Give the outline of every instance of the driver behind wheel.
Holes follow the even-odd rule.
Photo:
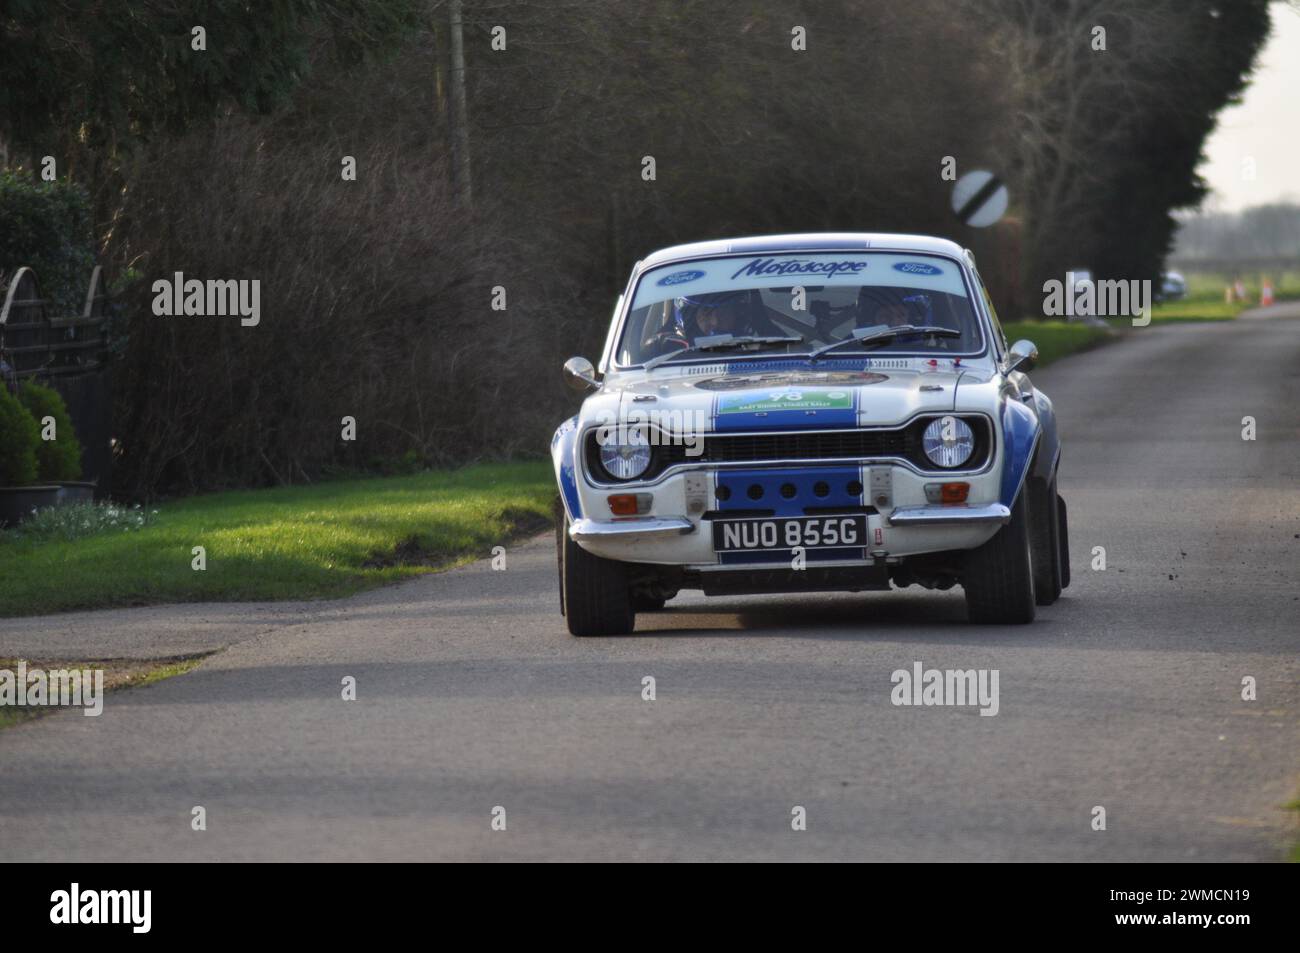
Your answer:
[[[895,327],[915,323],[909,308],[893,289],[863,286],[859,291],[857,298],[857,328],[866,328],[884,325],[890,327]]]
[[[675,323],[685,338],[703,337],[726,334],[742,335],[752,333],[743,306],[746,295],[742,292],[719,292],[675,299]]]
[[[910,325],[921,327],[937,325],[946,327],[946,323],[935,318],[931,295],[911,291],[906,289],[864,287],[860,289],[857,300],[858,329],[882,326],[894,328]],[[929,338],[927,346],[949,351],[954,345],[945,338]]]

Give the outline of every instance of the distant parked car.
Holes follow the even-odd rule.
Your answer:
[[[1178,300],[1187,296],[1187,284],[1185,279],[1179,272],[1169,271],[1162,274],[1160,300]]]
[[[658,610],[682,588],[711,594],[886,590],[892,586],[963,587],[971,622],[1026,624],[1069,583],[1066,508],[1056,489],[1060,448],[1051,400],[1026,377],[1038,354],[1028,340],[1008,346],[969,252],[950,241],[916,236],[848,233],[797,235],[705,242],[661,250],[638,262],[615,312],[598,370],[580,357],[564,365],[569,384],[589,393],[580,412],[556,431],[551,448],[562,504],[556,520],[561,606],[574,636],[630,633],[636,612]]]

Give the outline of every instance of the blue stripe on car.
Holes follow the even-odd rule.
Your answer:
[[[1009,507],[1013,505],[1028,469],[1036,446],[1040,431],[1038,420],[1034,412],[1017,400],[1008,399],[1003,403],[1002,426],[1005,454],[1000,491],[1000,502]]]
[[[577,417],[575,416],[561,424],[553,436],[551,447],[551,453],[557,481],[566,512],[570,520],[580,519],[582,515],[580,499],[578,495],[575,465],[574,447],[577,434]]]

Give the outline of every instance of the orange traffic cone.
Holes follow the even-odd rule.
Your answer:
[[[1273,305],[1274,301],[1274,290],[1270,281],[1266,279],[1262,282],[1261,299],[1261,307],[1267,307]]]

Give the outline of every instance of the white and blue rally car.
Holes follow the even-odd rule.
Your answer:
[[[1056,489],[1060,451],[1052,402],[1026,377],[1038,354],[1030,341],[1008,345],[971,253],[944,239],[892,234],[828,233],[712,241],[666,248],[637,263],[615,310],[598,370],[581,357],[565,363],[568,383],[589,393],[579,413],[557,429],[551,446],[561,505],[556,512],[561,608],[574,636],[630,633],[637,612],[658,610],[682,588],[713,595],[784,592],[886,590],[892,586],[964,587],[969,619],[981,623],[1028,623],[1069,584],[1066,508]]]

